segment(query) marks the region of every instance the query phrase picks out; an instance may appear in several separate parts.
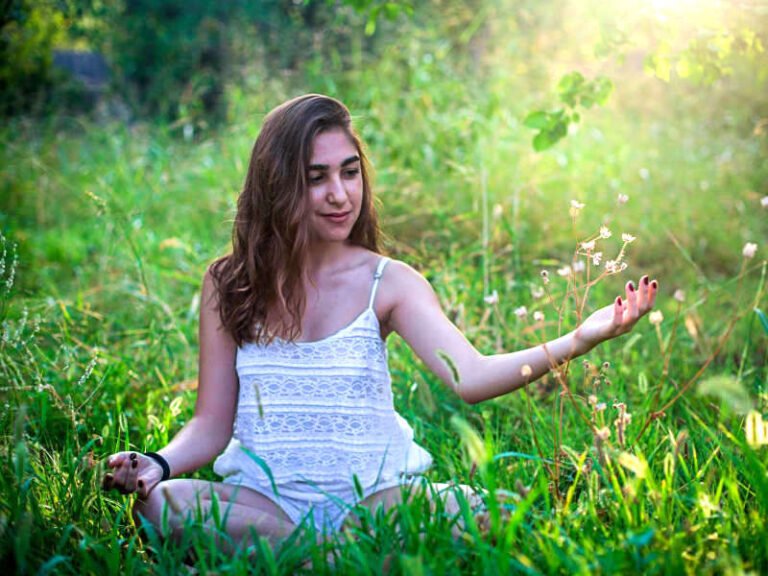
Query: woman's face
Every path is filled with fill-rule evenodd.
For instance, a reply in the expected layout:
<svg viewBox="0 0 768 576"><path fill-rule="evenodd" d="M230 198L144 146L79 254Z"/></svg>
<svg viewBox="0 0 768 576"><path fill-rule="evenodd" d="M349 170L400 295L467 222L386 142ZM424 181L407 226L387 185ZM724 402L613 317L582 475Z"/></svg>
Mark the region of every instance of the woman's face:
<svg viewBox="0 0 768 576"><path fill-rule="evenodd" d="M314 139L311 158L307 176L310 198L310 230L313 241L330 242L343 242L348 238L354 225L360 214L363 197L363 184L361 168L361 160L354 144L342 129L336 128L318 134Z"/></svg>

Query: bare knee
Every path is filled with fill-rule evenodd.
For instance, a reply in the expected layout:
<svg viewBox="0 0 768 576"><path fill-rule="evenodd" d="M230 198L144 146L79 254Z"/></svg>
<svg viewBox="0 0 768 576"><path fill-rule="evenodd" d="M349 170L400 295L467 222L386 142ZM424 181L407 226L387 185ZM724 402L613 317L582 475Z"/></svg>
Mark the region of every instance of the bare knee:
<svg viewBox="0 0 768 576"><path fill-rule="evenodd" d="M180 507L178 503L186 501L187 488L183 480L170 480L156 486L145 499L137 499L132 511L135 523L141 525L145 520L150 523L162 534L166 536L164 526L173 528L175 512L180 514L182 510L174 510Z"/></svg>

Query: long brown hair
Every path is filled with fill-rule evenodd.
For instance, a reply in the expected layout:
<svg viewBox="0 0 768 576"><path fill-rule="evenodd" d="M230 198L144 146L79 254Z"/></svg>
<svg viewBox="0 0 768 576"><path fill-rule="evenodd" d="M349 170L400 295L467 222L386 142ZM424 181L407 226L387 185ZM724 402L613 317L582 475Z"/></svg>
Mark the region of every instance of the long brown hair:
<svg viewBox="0 0 768 576"><path fill-rule="evenodd" d="M361 162L363 193L361 211L347 241L379 253L379 229L369 181L369 168L362 144L352 127L349 110L339 101L326 96L310 94L287 101L270 112L266 117L252 151L246 180L237 202L237 211L232 236L232 253L217 260L211 267L211 273L218 295L219 314L223 325L240 346L245 342L270 343L276 336L291 341L300 336L302 316L306 300L303 280L309 237L307 224L308 196L307 169L310 163L314 138L319 134L331 129L343 129L357 149ZM282 320L276 327L268 325L275 317Z"/></svg>

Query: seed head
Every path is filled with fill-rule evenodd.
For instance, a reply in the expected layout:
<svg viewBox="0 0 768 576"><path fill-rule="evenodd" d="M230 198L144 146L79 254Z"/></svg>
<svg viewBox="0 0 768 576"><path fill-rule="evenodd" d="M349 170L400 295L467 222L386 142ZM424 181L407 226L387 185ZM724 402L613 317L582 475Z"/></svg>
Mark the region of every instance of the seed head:
<svg viewBox="0 0 768 576"><path fill-rule="evenodd" d="M649 322L653 325L657 326L661 324L663 320L663 313L659 310L655 310L649 313Z"/></svg>
<svg viewBox="0 0 768 576"><path fill-rule="evenodd" d="M499 302L499 298L498 294L496 290L494 290L491 294L484 297L484 300L486 304L493 305L497 304Z"/></svg>
<svg viewBox="0 0 768 576"><path fill-rule="evenodd" d="M547 270L542 270L540 274L543 282L545 285L549 283L549 274Z"/></svg>
<svg viewBox="0 0 768 576"><path fill-rule="evenodd" d="M682 303L685 299L685 292L681 289L676 289L673 295L673 298L677 301Z"/></svg>
<svg viewBox="0 0 768 576"><path fill-rule="evenodd" d="M636 237L632 235L627 233L623 233L621 237L623 242L628 244L629 243L633 242L636 238Z"/></svg>
<svg viewBox="0 0 768 576"><path fill-rule="evenodd" d="M544 321L544 316L543 312L539 311L535 311L533 315L533 317L536 322L540 322Z"/></svg>
<svg viewBox="0 0 768 576"><path fill-rule="evenodd" d="M610 230L607 226L601 226L599 233L600 238L605 239L610 238L612 234Z"/></svg>
<svg viewBox="0 0 768 576"><path fill-rule="evenodd" d="M521 374L524 378L528 378L531 376L532 372L532 368L527 364L526 364L522 366L521 370Z"/></svg>
<svg viewBox="0 0 768 576"><path fill-rule="evenodd" d="M526 307L524 306L520 306L514 310L514 314L520 319L524 319L527 316L528 312Z"/></svg>
<svg viewBox="0 0 768 576"><path fill-rule="evenodd" d="M628 195L620 193L617 197L617 202L620 206L627 203L629 199Z"/></svg>

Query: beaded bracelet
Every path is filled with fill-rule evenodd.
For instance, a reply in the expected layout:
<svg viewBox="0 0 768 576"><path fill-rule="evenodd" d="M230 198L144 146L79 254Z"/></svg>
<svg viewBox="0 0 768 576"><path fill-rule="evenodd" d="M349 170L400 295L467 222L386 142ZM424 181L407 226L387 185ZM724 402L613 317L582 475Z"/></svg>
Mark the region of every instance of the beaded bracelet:
<svg viewBox="0 0 768 576"><path fill-rule="evenodd" d="M164 457L157 453L153 452L145 452L144 455L151 458L157 462L161 467L163 471L161 481L167 481L170 477L170 467L167 461Z"/></svg>

